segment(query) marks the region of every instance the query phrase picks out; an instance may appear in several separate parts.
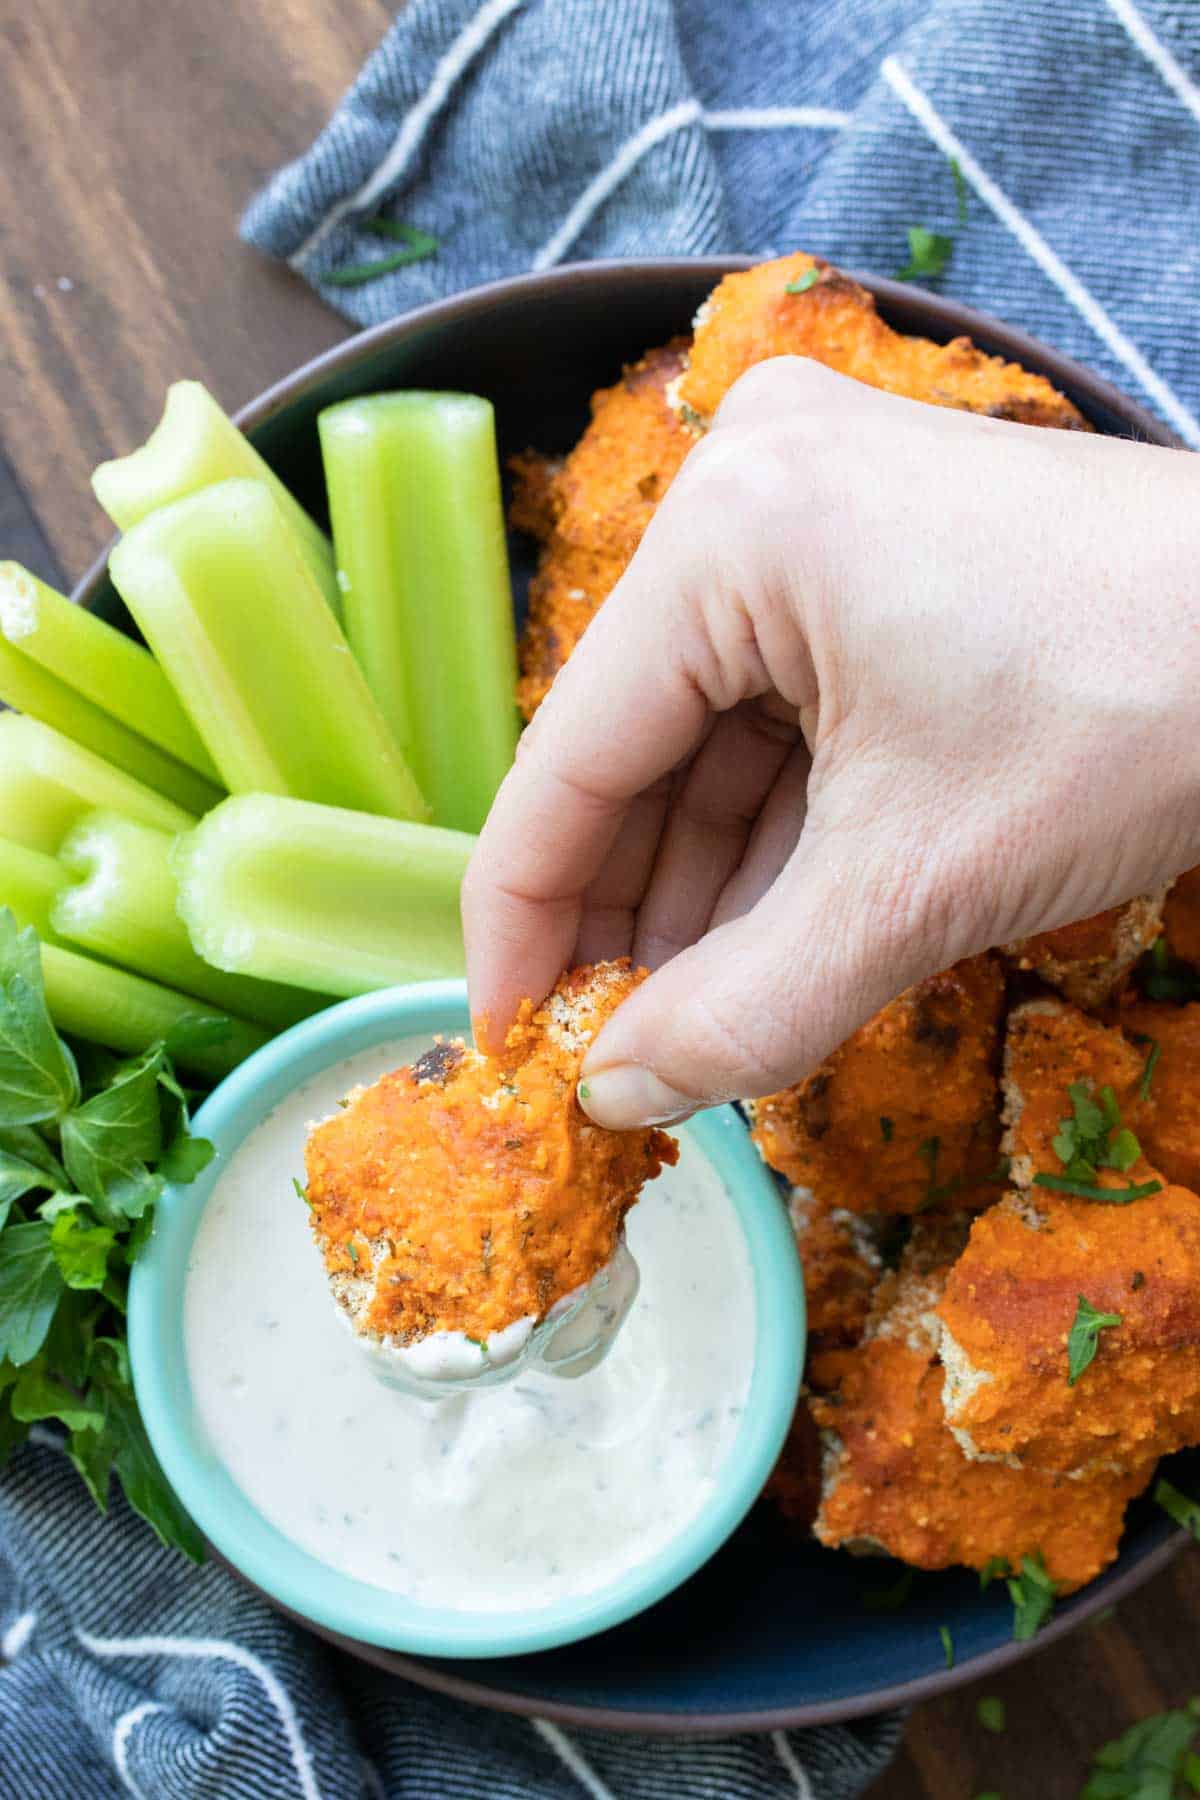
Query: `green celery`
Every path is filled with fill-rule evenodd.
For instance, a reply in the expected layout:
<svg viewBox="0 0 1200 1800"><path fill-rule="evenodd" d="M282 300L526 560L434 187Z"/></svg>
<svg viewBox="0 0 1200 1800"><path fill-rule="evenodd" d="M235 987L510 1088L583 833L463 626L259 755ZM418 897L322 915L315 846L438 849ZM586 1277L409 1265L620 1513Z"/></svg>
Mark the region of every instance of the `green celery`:
<svg viewBox="0 0 1200 1800"><path fill-rule="evenodd" d="M424 801L333 616L323 601L268 491L256 480L229 480L212 485L149 515L117 544L109 561L112 578L204 739L230 791L282 794L406 818L426 816Z"/></svg>
<svg viewBox="0 0 1200 1800"><path fill-rule="evenodd" d="M145 647L48 586L16 562L0 562L0 639L129 729L212 781L220 781L215 766L163 673Z"/></svg>
<svg viewBox="0 0 1200 1800"><path fill-rule="evenodd" d="M348 400L320 413L319 424L347 635L439 825L478 831L514 755L517 733L515 636L493 412L490 402L465 394L410 391Z"/></svg>
<svg viewBox="0 0 1200 1800"><path fill-rule="evenodd" d="M108 811L85 814L62 842L58 861L59 889L50 914L56 936L75 947L165 983L219 1007L280 1031L326 1004L322 997L214 969L196 954L177 911L176 881L170 866L172 836ZM0 842L0 896L4 891L5 859ZM80 879L64 886L65 872Z"/></svg>
<svg viewBox="0 0 1200 1800"><path fill-rule="evenodd" d="M222 797L218 788L135 733L37 663L24 656L0 634L0 701L57 731L136 781L158 791L192 813L204 812Z"/></svg>
<svg viewBox="0 0 1200 1800"><path fill-rule="evenodd" d="M462 975L465 965L459 914L459 889L475 840L466 834L259 794L227 799L176 845L174 860L179 882L179 909L198 952L217 967L345 995L419 979Z"/></svg>
<svg viewBox="0 0 1200 1800"><path fill-rule="evenodd" d="M43 940L57 941L50 924L50 913L57 893L67 882L67 873L55 858L7 838L0 837L0 909L7 908L12 911L20 928L31 926Z"/></svg>
<svg viewBox="0 0 1200 1800"><path fill-rule="evenodd" d="M275 500L299 549L332 609L340 617L341 608L330 540L200 382L180 380L169 387L162 419L143 446L126 456L100 465L91 478L98 501L121 531L128 530L153 511L200 489L233 477L253 478L263 484Z"/></svg>
<svg viewBox="0 0 1200 1800"><path fill-rule="evenodd" d="M196 816L39 721L13 713L0 713L0 834L36 850L55 855L62 838L84 813L99 808L111 809L173 834L190 828Z"/></svg>
<svg viewBox="0 0 1200 1800"><path fill-rule="evenodd" d="M169 1037L181 1021L220 1020L223 1014L165 986L99 962L74 951L42 943L41 956L47 1003L56 1028L63 1032L132 1056ZM268 1035L258 1027L240 1019L228 1018L229 1032L219 1041L202 1045L185 1042L175 1051L176 1060L205 1075L220 1079L268 1040Z"/></svg>

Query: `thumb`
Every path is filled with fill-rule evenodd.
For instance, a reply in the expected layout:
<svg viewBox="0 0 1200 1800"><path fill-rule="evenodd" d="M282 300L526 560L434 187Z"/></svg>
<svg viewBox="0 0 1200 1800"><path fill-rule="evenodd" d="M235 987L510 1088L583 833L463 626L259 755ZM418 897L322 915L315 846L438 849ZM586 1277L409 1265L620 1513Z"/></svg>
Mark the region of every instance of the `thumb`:
<svg viewBox="0 0 1200 1800"><path fill-rule="evenodd" d="M598 1125L612 1130L677 1121L706 1106L776 1092L804 1078L842 1041L905 988L976 945L952 950L941 927L947 913L923 871L912 877L891 857L865 855L861 843L827 854L802 836L792 859L770 891L747 914L715 929L648 977L618 1009L592 1045L581 1072L579 1103Z"/></svg>

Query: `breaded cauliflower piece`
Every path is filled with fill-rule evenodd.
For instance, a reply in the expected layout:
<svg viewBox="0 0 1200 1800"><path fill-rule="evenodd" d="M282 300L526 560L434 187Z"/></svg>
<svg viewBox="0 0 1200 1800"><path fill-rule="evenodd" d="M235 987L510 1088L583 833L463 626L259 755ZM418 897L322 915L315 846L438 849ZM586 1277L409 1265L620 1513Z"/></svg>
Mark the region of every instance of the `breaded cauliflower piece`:
<svg viewBox="0 0 1200 1800"><path fill-rule="evenodd" d="M1200 965L1200 866L1182 874L1168 891L1164 911L1164 928L1168 948L1172 955L1185 962Z"/></svg>
<svg viewBox="0 0 1200 1800"><path fill-rule="evenodd" d="M1048 1574L1063 1592L1075 1589L1097 1575L1116 1555L1126 1503L1147 1484L1154 1464L1147 1460L1127 1474L1101 1473L1079 1482L992 1462L968 1462L943 1417L936 1308L956 1251L952 1233L907 1257L882 1291L879 1309L863 1343L854 1349L829 1352L823 1359L825 1382L833 1389L810 1402L826 1443L822 1498L814 1533L826 1546L881 1550L919 1568L936 1569L959 1563L980 1570L998 1558L1016 1569L1024 1555L1041 1551Z"/></svg>
<svg viewBox="0 0 1200 1800"><path fill-rule="evenodd" d="M595 613L626 568L654 512L694 442L665 401L666 386L680 373L688 340L682 338L649 353L623 372L621 381L593 396L591 423L562 465L548 465L529 453L516 460L517 491L512 521L542 539L543 547L538 569L530 585L528 622L521 640L518 702L529 719Z"/></svg>
<svg viewBox="0 0 1200 1800"><path fill-rule="evenodd" d="M997 1093L995 1067L1004 982L996 959L986 955L964 961L906 991L840 1046L811 1076L793 1088L750 1103L755 1140L765 1160L795 1186L809 1188L823 1208L858 1213L915 1213L945 1204L962 1205L962 1188L978 1183L995 1165Z"/></svg>
<svg viewBox="0 0 1200 1800"><path fill-rule="evenodd" d="M1145 1067L1154 1045L1158 1052L1149 1068L1149 1102L1139 1110L1137 1130L1149 1161L1170 1180L1200 1193L1200 1003L1177 1005L1136 1002L1120 1009L1121 1028L1132 1038Z"/></svg>
<svg viewBox="0 0 1200 1800"><path fill-rule="evenodd" d="M672 393L682 417L695 429L707 428L728 388L751 366L773 356L792 354L808 357L868 385L912 399L1034 425L1080 430L1092 429L1077 409L1042 377L980 351L964 336L944 345L898 333L880 319L872 296L855 281L819 259L799 252L725 277L701 309L686 369ZM801 294L788 294L787 287L816 270L818 279Z"/></svg>
<svg viewBox="0 0 1200 1800"><path fill-rule="evenodd" d="M809 1189L794 1188L788 1205L803 1265L806 1296L808 1337L823 1345L853 1343L860 1338L870 1310L873 1294L883 1274L883 1264L870 1218L819 1202Z"/></svg>
<svg viewBox="0 0 1200 1800"><path fill-rule="evenodd" d="M1200 1433L1200 1198L1188 1189L1165 1184L1139 1141L1154 1117L1155 1099L1141 1100L1147 1050L1065 1003L1047 1000L1021 1005L1010 1017L1004 1068L1006 1144L1018 1190L976 1221L966 1249L949 1276L940 1308L945 1417L968 1455L1012 1460L1048 1472L1082 1476L1106 1467L1133 1473L1149 1459L1195 1441ZM1070 1384L1069 1339L1082 1302L1121 1321L1098 1332L1095 1360Z"/></svg>
<svg viewBox="0 0 1200 1800"><path fill-rule="evenodd" d="M557 1302L586 1285L615 1256L623 1220L645 1184L679 1156L675 1140L652 1128L613 1134L594 1126L578 1106L575 1089L585 1052L599 1028L642 977L624 961L574 969L562 977L541 1008L525 1002L500 1056L489 1058L459 1042L438 1042L414 1063L351 1095L344 1109L311 1130L306 1159L311 1220L335 1296L358 1334L373 1344L400 1349L439 1332L457 1332L479 1342L523 1319L543 1320Z"/></svg>
<svg viewBox="0 0 1200 1800"><path fill-rule="evenodd" d="M1011 1459L1029 1468L1078 1477L1107 1469L1134 1474L1153 1459L1200 1440L1200 1198L1184 1188L1163 1185L1152 1195L1122 1206L1067 1198L1037 1188L1006 1199L976 1221L966 1251L950 1274L940 1308L945 1419L969 1456ZM1069 1382L1069 1338L1082 1299L1098 1311L1119 1316L1121 1324L1098 1331L1095 1359L1072 1386Z"/></svg>
<svg viewBox="0 0 1200 1800"><path fill-rule="evenodd" d="M1086 919L1005 945L1003 955L1020 970L1034 972L1080 1008L1100 1008L1120 986L1140 957L1161 934L1165 890L1141 896Z"/></svg>
<svg viewBox="0 0 1200 1800"><path fill-rule="evenodd" d="M1140 1100L1147 1053L1118 1032L1063 1001L1039 998L1014 1008L1008 1018L1004 1054L1003 1153L1008 1157L1012 1185L1027 1189L1037 1174L1063 1176L1065 1163L1053 1146L1064 1119L1072 1114L1071 1085L1082 1082L1093 1095L1105 1087L1111 1087L1122 1125L1140 1135L1155 1102ZM1103 1172L1112 1186L1128 1186L1135 1173Z"/></svg>

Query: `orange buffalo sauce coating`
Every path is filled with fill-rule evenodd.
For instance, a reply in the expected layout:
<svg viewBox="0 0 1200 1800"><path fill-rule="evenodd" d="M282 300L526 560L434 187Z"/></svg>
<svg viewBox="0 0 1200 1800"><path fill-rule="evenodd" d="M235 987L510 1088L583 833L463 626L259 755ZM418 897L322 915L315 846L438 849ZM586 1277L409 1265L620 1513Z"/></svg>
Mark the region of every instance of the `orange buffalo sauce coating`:
<svg viewBox="0 0 1200 1800"><path fill-rule="evenodd" d="M623 1219L645 1183L678 1158L676 1142L656 1129L611 1133L594 1126L578 1106L575 1092L584 1053L602 1023L644 975L625 961L575 969L562 977L541 1008L526 1001L500 1055L490 1059L458 1042L440 1042L413 1064L352 1095L344 1109L313 1129L307 1147L308 1197L314 1231L324 1251L326 1266L361 1333L405 1345L436 1331L460 1331L479 1340L526 1316L543 1317L556 1302L589 1281L613 1257Z"/></svg>
<svg viewBox="0 0 1200 1800"><path fill-rule="evenodd" d="M1163 910L1161 894L1141 896L1088 918L1006 945L1004 955L1023 971L1033 971L1079 1007L1101 1007L1160 933Z"/></svg>
<svg viewBox="0 0 1200 1800"><path fill-rule="evenodd" d="M1145 1103L1140 1097L1147 1053L1122 1034L1061 1000L1034 1000L1014 1009L1009 1015L1004 1055L1005 1133L1003 1144L1014 1185L1026 1188L1037 1174L1063 1176L1064 1164L1052 1145L1063 1121L1073 1116L1069 1086L1082 1081L1093 1093L1111 1086L1123 1124L1141 1138L1155 1107L1154 1095ZM1098 1184L1120 1189L1152 1177L1154 1172L1142 1158L1126 1171L1100 1169Z"/></svg>
<svg viewBox="0 0 1200 1800"><path fill-rule="evenodd" d="M949 1203L961 1206L963 1188L983 1179L997 1160L997 1044L1004 985L996 959L983 955L963 962L906 991L853 1035L801 1084L751 1104L755 1140L765 1160L795 1185L810 1189L822 1205L859 1213L914 1213Z"/></svg>
<svg viewBox="0 0 1200 1800"><path fill-rule="evenodd" d="M964 1446L980 1455L1016 1457L1028 1467L1069 1474L1113 1467L1132 1473L1148 1461L1200 1439L1200 1198L1184 1188L1170 1186L1125 1206L1066 1198L1038 1188L994 1208L975 1222L967 1248L950 1274L938 1312L946 1333L940 1347L949 1378L944 1398L948 1422L964 1435ZM1121 1325L1099 1331L1095 1360L1070 1386L1068 1340L1081 1295L1099 1311L1121 1315Z"/></svg>
<svg viewBox="0 0 1200 1800"><path fill-rule="evenodd" d="M882 1271L882 1262L871 1231L862 1217L821 1203L803 1189L793 1190L789 1210L803 1264L809 1341L824 1345L856 1342L862 1333Z"/></svg>
<svg viewBox="0 0 1200 1800"><path fill-rule="evenodd" d="M728 389L751 366L776 355L793 354L808 357L868 385L913 399L1035 425L1090 431L1081 414L1048 381L998 357L987 356L964 337L945 345L895 332L878 315L872 296L859 284L821 260L800 252L725 277L701 310L686 372L676 392L686 416L707 426ZM816 283L800 294L787 294L787 286L812 272L819 274Z"/></svg>
<svg viewBox="0 0 1200 1800"><path fill-rule="evenodd" d="M1164 928L1169 950L1176 957L1189 963L1200 964L1200 866L1181 875L1168 893L1164 909Z"/></svg>
<svg viewBox="0 0 1200 1800"><path fill-rule="evenodd" d="M512 521L544 541L539 566L530 586L529 619L521 641L518 701L526 717L530 718L594 614L623 573L653 514L695 440L666 402L666 388L682 369L687 339L651 351L624 372L617 384L594 395L591 422L576 447L558 466L526 453L513 462L517 485Z"/></svg>
<svg viewBox="0 0 1200 1800"><path fill-rule="evenodd" d="M816 1420L840 1445L816 1522L816 1536L829 1547L870 1544L922 1570L960 1564L982 1570L996 1557L1019 1569L1022 1556L1040 1550L1051 1579L1067 1592L1095 1577L1116 1556L1126 1504L1146 1486L1153 1464L1145 1463L1127 1475L1101 1474L1080 1482L996 1463L968 1462L942 1416L942 1371L927 1353L899 1339L876 1339L856 1349L828 1353L825 1378L837 1377L832 1393L811 1402Z"/></svg>
<svg viewBox="0 0 1200 1800"><path fill-rule="evenodd" d="M1126 1503L1149 1479L1149 1462L1126 1475L1107 1473L1080 1483L998 1463L969 1462L943 1417L943 1372L937 1360L938 1325L934 1311L966 1235L967 1219L948 1217L919 1223L896 1271L881 1285L865 1341L851 1349L827 1351L817 1359L812 1415L827 1439L822 1498L815 1526L817 1538L829 1546L877 1547L917 1567L934 1569L959 1564L981 1569L998 1557L1016 1568L1024 1554L1041 1551L1050 1577L1065 1590L1079 1586L1097 1574L1116 1553Z"/></svg>
<svg viewBox="0 0 1200 1800"><path fill-rule="evenodd" d="M1137 1130L1148 1158L1171 1181L1200 1192L1200 1004L1173 1005L1147 1002L1130 1004L1120 1011L1121 1026L1130 1036L1145 1039L1135 1047L1144 1065L1154 1044L1159 1051L1151 1069L1149 1105L1141 1109Z"/></svg>

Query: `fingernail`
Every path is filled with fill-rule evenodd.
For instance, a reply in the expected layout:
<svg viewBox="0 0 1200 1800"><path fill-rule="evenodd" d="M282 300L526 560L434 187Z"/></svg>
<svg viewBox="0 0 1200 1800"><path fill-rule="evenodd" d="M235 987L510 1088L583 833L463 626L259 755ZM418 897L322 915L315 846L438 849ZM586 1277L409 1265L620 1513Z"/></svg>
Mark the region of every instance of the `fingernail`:
<svg viewBox="0 0 1200 1800"><path fill-rule="evenodd" d="M606 1129L619 1130L678 1122L697 1110L697 1101L673 1089L650 1070L640 1065L628 1064L608 1067L588 1076L579 1083L578 1095L581 1106L595 1123Z"/></svg>

